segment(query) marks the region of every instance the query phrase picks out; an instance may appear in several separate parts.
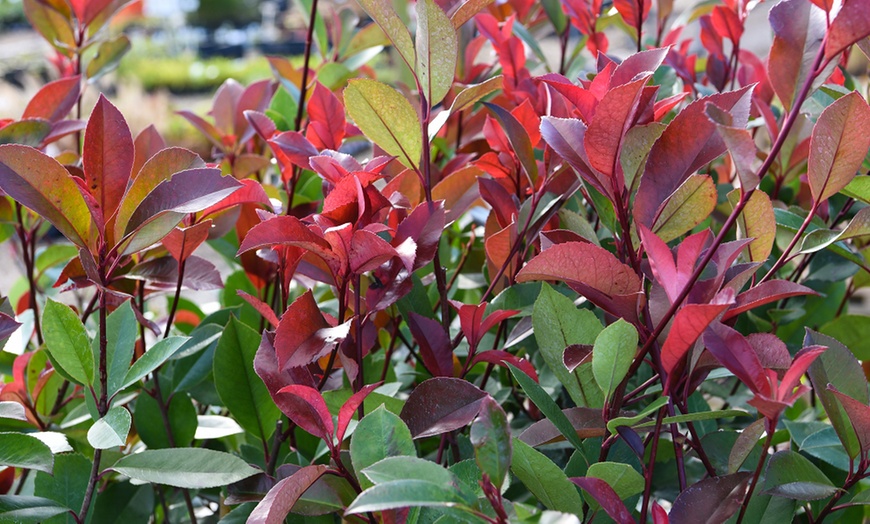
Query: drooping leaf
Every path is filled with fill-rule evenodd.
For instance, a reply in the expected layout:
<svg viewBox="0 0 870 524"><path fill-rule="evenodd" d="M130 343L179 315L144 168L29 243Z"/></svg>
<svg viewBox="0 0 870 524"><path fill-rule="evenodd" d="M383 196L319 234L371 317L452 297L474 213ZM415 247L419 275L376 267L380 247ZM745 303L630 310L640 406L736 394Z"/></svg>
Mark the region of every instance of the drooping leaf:
<svg viewBox="0 0 870 524"><path fill-rule="evenodd" d="M416 72L426 100L430 107L437 105L445 96L452 84L456 67L456 60L458 49L458 43L456 33L450 20L435 0L422 0L416 3L417 18L416 46Z"/></svg>
<svg viewBox="0 0 870 524"><path fill-rule="evenodd" d="M89 337L77 314L70 307L55 301L48 299L45 306L42 320L46 345L47 350L57 364L73 379L81 385L90 386L94 379L94 356L91 351Z"/></svg>
<svg viewBox="0 0 870 524"><path fill-rule="evenodd" d="M407 425L415 439L436 435L461 428L471 423L480 411L482 403L487 394L466 380L449 377L436 377L423 382L412 391L405 404L400 415Z"/></svg>
<svg viewBox="0 0 870 524"><path fill-rule="evenodd" d="M125 444L132 422L132 418L128 410L122 406L117 406L110 409L105 416L96 421L88 431L87 437L90 445L96 449L107 449L122 446Z"/></svg>
<svg viewBox="0 0 870 524"><path fill-rule="evenodd" d="M218 343L214 356L213 373L216 378L215 387L223 405L227 407L241 426L263 440L268 439L273 432L280 413L279 409L273 402L265 385L255 372L253 365L256 352L260 342L260 336L252 329L232 316Z"/></svg>
<svg viewBox="0 0 870 524"><path fill-rule="evenodd" d="M621 263L609 252L597 246L581 242L568 242L554 245L542 252L526 264L517 276L516 281L520 283L535 280L556 280L563 281L592 302L615 315L631 320L637 317L637 294L640 290L640 280L630 267Z"/></svg>
<svg viewBox="0 0 870 524"><path fill-rule="evenodd" d="M478 417L471 427L470 438L475 450L475 459L482 472L486 474L497 488L501 487L507 474L511 461L512 450L510 429L505 412L492 397L485 397Z"/></svg>
<svg viewBox="0 0 870 524"><path fill-rule="evenodd" d="M175 448L159 450L146 450L136 454L126 456L117 461L110 469L136 480L190 489L196 489L223 486L251 476L260 472L235 455L203 448Z"/></svg>
<svg viewBox="0 0 870 524"><path fill-rule="evenodd" d="M50 474L54 464L54 457L49 447L34 437L21 433L0 433L0 465L43 471Z"/></svg>
<svg viewBox="0 0 870 524"><path fill-rule="evenodd" d="M85 248L89 247L95 229L90 211L78 186L65 168L52 158L35 149L25 146L10 144L0 146L0 189L22 205L31 209L54 225L63 235L77 246Z"/></svg>
<svg viewBox="0 0 870 524"><path fill-rule="evenodd" d="M842 190L854 177L865 157L870 146L870 107L860 94L854 92L838 99L824 110L820 116L812 132L807 170L807 175L814 202L820 203Z"/></svg>
<svg viewBox="0 0 870 524"><path fill-rule="evenodd" d="M580 495L562 470L547 457L515 437L513 441L513 459L511 465L511 470L529 490L547 509L583 516L583 501Z"/></svg>
<svg viewBox="0 0 870 524"><path fill-rule="evenodd" d="M763 488L765 493L802 501L818 500L831 496L838 490L819 468L799 453L789 450L785 450L776 453L769 459L765 474Z"/></svg>
<svg viewBox="0 0 870 524"><path fill-rule="evenodd" d="M751 476L747 471L719 477L710 477L690 486L677 497L668 517L673 524L685 524L696 522L725 523L739 508Z"/></svg>
<svg viewBox="0 0 870 524"><path fill-rule="evenodd" d="M390 155L397 157L404 164L414 170L420 163L422 151L422 131L416 111L404 97L394 89L382 83L368 79L357 79L350 81L344 92L344 101L348 113L363 133Z"/></svg>
<svg viewBox="0 0 870 524"><path fill-rule="evenodd" d="M574 483L590 494L601 506L612 519L619 524L627 524L635 522L631 515L620 498L614 490L606 481L599 478L591 477L577 477L569 479Z"/></svg>
<svg viewBox="0 0 870 524"><path fill-rule="evenodd" d="M614 323L606 327L596 338L593 351L592 366L593 373L606 398L610 398L613 393L628 371L634 359L637 348L638 336L637 331L631 324L620 318Z"/></svg>
<svg viewBox="0 0 870 524"><path fill-rule="evenodd" d="M282 524L293 507L305 492L309 488L329 469L323 465L310 465L302 468L290 476L278 482L258 504L246 522L256 524Z"/></svg>

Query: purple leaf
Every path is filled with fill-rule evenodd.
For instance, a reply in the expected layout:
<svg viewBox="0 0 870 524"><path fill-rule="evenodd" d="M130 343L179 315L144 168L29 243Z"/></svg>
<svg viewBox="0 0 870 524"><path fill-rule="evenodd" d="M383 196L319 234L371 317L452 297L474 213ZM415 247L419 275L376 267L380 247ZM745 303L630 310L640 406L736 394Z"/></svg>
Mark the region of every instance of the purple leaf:
<svg viewBox="0 0 870 524"><path fill-rule="evenodd" d="M427 369L435 376L453 377L453 356L452 345L448 335L441 324L436 320L411 312L406 319L414 340L419 344L420 355Z"/></svg>
<svg viewBox="0 0 870 524"><path fill-rule="evenodd" d="M745 337L735 330L719 322L714 322L708 327L703 337L704 343L709 351L714 355L719 362L736 376L755 393L766 397L770 396L770 384L767 376L754 350Z"/></svg>
<svg viewBox="0 0 870 524"><path fill-rule="evenodd" d="M284 314L276 330L275 345L279 365L283 368L290 368L308 365L328 353L342 340L348 336L351 320L335 327L331 327L324 318L319 309L310 289L294 301Z"/></svg>
<svg viewBox="0 0 870 524"><path fill-rule="evenodd" d="M700 522L713 523L725 523L739 508L751 475L747 472L741 472L726 476L707 478L689 487L678 496L674 503L669 516L670 524L692 524Z"/></svg>
<svg viewBox="0 0 870 524"><path fill-rule="evenodd" d="M574 477L569 479L575 484L587 492L598 502L608 515L618 524L634 524L635 520L625 506L625 505L610 485L604 480L592 477Z"/></svg>
<svg viewBox="0 0 870 524"><path fill-rule="evenodd" d="M160 289L173 289L177 286L179 265L178 261L168 255L146 261L134 266L126 276L135 280L142 280L154 287ZM198 256L189 256L185 262L184 275L182 281L182 288L198 291L221 289L223 285L219 271L212 263Z"/></svg>
<svg viewBox="0 0 870 524"><path fill-rule="evenodd" d="M562 410L568 420L580 438L591 438L602 437L607 434L606 423L602 416L602 410L598 408L575 407ZM520 434L519 439L533 447L563 441L565 437L555 425L548 419L543 419L532 424Z"/></svg>
<svg viewBox="0 0 870 524"><path fill-rule="evenodd" d="M125 192L130 179L134 160L134 144L128 125L119 110L101 95L89 119L84 138L82 161L88 191L94 196L106 220L116 211Z"/></svg>
<svg viewBox="0 0 870 524"><path fill-rule="evenodd" d="M461 428L471 423L479 412L481 403L487 394L469 382L458 378L436 377L423 382L413 390L402 409L400 416L407 425L414 439L437 435Z"/></svg>
<svg viewBox="0 0 870 524"><path fill-rule="evenodd" d="M294 505L311 486L323 475L327 472L328 467L324 465L310 465L302 468L276 484L255 508L248 518L247 522L255 524L282 524Z"/></svg>
<svg viewBox="0 0 870 524"><path fill-rule="evenodd" d="M287 417L305 431L325 441L331 448L333 444L332 439L334 428L332 416L329 411L323 398L318 390L309 386L301 385L288 385L279 390L277 396L283 401L278 405Z"/></svg>

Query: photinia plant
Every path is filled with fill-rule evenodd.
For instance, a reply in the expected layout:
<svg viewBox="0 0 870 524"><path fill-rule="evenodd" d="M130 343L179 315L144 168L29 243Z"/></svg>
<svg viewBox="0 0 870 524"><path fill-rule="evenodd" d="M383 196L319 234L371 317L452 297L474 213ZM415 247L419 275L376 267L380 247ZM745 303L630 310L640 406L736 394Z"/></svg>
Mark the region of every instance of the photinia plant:
<svg viewBox="0 0 870 524"><path fill-rule="evenodd" d="M672 2L552 0L418 0L400 12L388 0L359 0L359 9L302 1L308 30L302 62L269 56L274 77L244 85L230 79L215 92L209 114L178 113L213 146L208 159L168 143L153 125L133 134L122 112L102 93L93 107L82 107L82 96L119 62L131 43L106 24L126 2L87 0L24 0L28 20L52 47L58 77L38 90L21 114L0 119L0 229L25 270L0 307L0 522L470 522L474 523L577 522L766 522L775 518L811 523L867 519L870 454L869 318L852 300L870 284L870 156L868 77L849 62L870 49L870 8L865 1L780 0L769 9L770 53L756 56L746 28L757 3L735 0L692 6L677 17ZM637 52L618 51L625 37Z"/></svg>

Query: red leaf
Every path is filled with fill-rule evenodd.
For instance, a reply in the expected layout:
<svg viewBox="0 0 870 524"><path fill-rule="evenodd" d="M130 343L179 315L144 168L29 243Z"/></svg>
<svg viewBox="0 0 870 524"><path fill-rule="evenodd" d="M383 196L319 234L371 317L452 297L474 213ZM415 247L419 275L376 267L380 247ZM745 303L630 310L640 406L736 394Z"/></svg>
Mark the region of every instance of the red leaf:
<svg viewBox="0 0 870 524"><path fill-rule="evenodd" d="M379 382L365 386L355 393L343 404L339 410L338 419L338 425L336 429L336 439L339 446L343 442L344 436L349 424L355 413L368 395L380 386L384 382L380 381Z"/></svg>
<svg viewBox="0 0 870 524"><path fill-rule="evenodd" d="M549 146L575 170L582 180L591 185L599 192L612 198L612 189L604 178L590 167L590 161L586 154L586 150L583 146L587 129L586 125L580 119L563 119L548 116L542 119L541 128L542 136Z"/></svg>
<svg viewBox="0 0 870 524"><path fill-rule="evenodd" d="M4 340L17 330L22 324L18 322L12 317L4 313L0 312L0 340Z"/></svg>
<svg viewBox="0 0 870 524"><path fill-rule="evenodd" d="M396 250L386 241L377 235L367 230L358 230L353 232L348 258L349 268L352 274L357 275L371 271L373 271L392 258L398 256Z"/></svg>
<svg viewBox="0 0 870 524"><path fill-rule="evenodd" d="M726 476L707 478L691 486L681 493L674 502L669 517L671 524L690 524L700 522L725 522L739 509L749 480L752 475L748 472L741 472Z"/></svg>
<svg viewBox="0 0 870 524"><path fill-rule="evenodd" d="M667 512L656 502L653 502L652 509L652 514L653 524L669 524L669 520Z"/></svg>
<svg viewBox="0 0 870 524"><path fill-rule="evenodd" d="M438 247L445 224L445 214L443 202L436 202L433 207L424 202L419 205L401 222L397 228L393 243L397 250L407 239L411 239L415 245L414 257L411 271L415 271L431 262Z"/></svg>
<svg viewBox="0 0 870 524"><path fill-rule="evenodd" d="M258 298L239 289L237 289L235 293L258 311L273 327L277 327L279 324L279 320L277 316L270 306Z"/></svg>
<svg viewBox="0 0 870 524"><path fill-rule="evenodd" d="M248 203L261 205L271 210L271 201L260 183L252 179L245 179L240 181L242 187L218 202L202 211L200 216L203 217L219 213L234 206Z"/></svg>
<svg viewBox="0 0 870 524"><path fill-rule="evenodd" d="M451 342L448 335L439 322L433 319L411 312L407 318L407 323L413 337L419 346L420 355L427 370L435 376L453 377L453 354Z"/></svg>
<svg viewBox="0 0 870 524"><path fill-rule="evenodd" d="M253 83L244 90L238 99L233 117L233 128L236 139L236 149L240 149L253 137L255 132L253 128L245 117L245 112L250 111L262 112L266 110L273 94L273 82L267 78Z"/></svg>
<svg viewBox="0 0 870 524"><path fill-rule="evenodd" d="M728 38L732 43L736 44L739 42L744 30L742 23L737 13L732 9L723 5L716 5L713 9L711 16L711 21L713 26L721 37Z"/></svg>
<svg viewBox="0 0 870 524"><path fill-rule="evenodd" d="M414 439L437 435L461 428L471 423L478 414L483 399L487 394L466 380L456 378L438 377L424 381L412 391L403 408L400 416L408 426Z"/></svg>
<svg viewBox="0 0 870 524"><path fill-rule="evenodd" d="M501 125L511 144L514 153L519 160L529 178L533 181L537 179L538 170L532 147L533 145L529 136L522 124L509 112L502 107L489 103L483 103L494 115Z"/></svg>
<svg viewBox="0 0 870 524"><path fill-rule="evenodd" d="M632 54L620 63L613 71L610 81L610 85L614 87L623 85L634 80L641 74L652 74L661 65L668 53L669 48L667 47L646 50Z"/></svg>
<svg viewBox="0 0 870 524"><path fill-rule="evenodd" d="M832 384L828 384L826 388L835 395L845 410L851 424L854 429L861 447L862 454L870 451L870 407L837 390Z"/></svg>
<svg viewBox="0 0 870 524"><path fill-rule="evenodd" d="M786 398L799 384L801 378L815 359L822 353L827 350L827 346L821 346L815 345L806 347L799 351L796 355L791 365L785 373L779 386L779 398Z"/></svg>
<svg viewBox="0 0 870 524"><path fill-rule="evenodd" d="M217 127L191 111L184 110L176 112L178 115L184 118L207 138L212 144L219 149L222 150L226 147L223 141L223 134Z"/></svg>
<svg viewBox="0 0 870 524"><path fill-rule="evenodd" d="M310 289L294 301L283 315L276 331L275 345L279 366L283 368L290 368L308 365L331 351L337 343L347 337L350 327L350 321L332 328L324 318L318 307Z"/></svg>
<svg viewBox="0 0 870 524"><path fill-rule="evenodd" d="M179 265L178 261L171 257L161 257L143 262L133 267L126 276L135 280L145 280L150 286L160 289L175 289L178 281L178 275ZM223 287L219 271L211 262L196 256L191 256L186 259L185 264L183 282L183 288L200 291L219 289Z"/></svg>
<svg viewBox="0 0 870 524"><path fill-rule="evenodd" d="M765 397L771 396L770 385L767 375L754 350L745 337L735 330L719 322L715 322L710 324L703 337L704 343L709 351L714 355L719 362L736 376L756 394Z"/></svg>
<svg viewBox="0 0 870 524"><path fill-rule="evenodd" d="M313 387L317 384L308 368L297 368L283 369L279 366L277 356L273 344L274 334L268 331L264 331L261 341L254 359L254 370L266 386L273 400L280 408L283 397L278 395L278 391L284 386L292 384L303 384Z"/></svg>
<svg viewBox="0 0 870 524"><path fill-rule="evenodd" d="M768 303L775 302L790 297L804 295L818 295L818 293L812 289L796 283L785 280L771 280L766 282L759 284L740 294L736 298L736 302L732 308L723 316L723 321L725 321L747 311Z"/></svg>
<svg viewBox="0 0 870 524"><path fill-rule="evenodd" d="M134 142L134 159L131 172L134 177L138 175L141 169L149 159L156 155L160 151L166 148L165 142L159 133L153 125L149 125L138 134Z"/></svg>
<svg viewBox="0 0 870 524"><path fill-rule="evenodd" d="M38 118L45 119L53 123L65 119L77 102L80 95L80 76L76 75L50 82L44 86L29 100L21 119Z"/></svg>
<svg viewBox="0 0 870 524"><path fill-rule="evenodd" d="M752 89L748 87L735 91L712 95L695 101L680 112L668 126L651 150L635 201L634 214L639 223L651 228L659 206L693 173L725 152L726 147L715 126L706 116L705 109L707 103L711 103L732 114L733 126L744 128L748 120Z"/></svg>
<svg viewBox="0 0 870 524"><path fill-rule="evenodd" d="M716 303L708 304L688 304L681 308L677 313L661 351L662 367L669 376L678 364L711 322L712 322L733 303L734 297L732 289L725 289L717 298Z"/></svg>
<svg viewBox="0 0 870 524"><path fill-rule="evenodd" d="M340 263L333 251L330 243L316 234L303 224L298 218L284 215L272 218L256 225L248 231L239 249L239 254L255 249L283 244L296 246L311 252L324 260L331 268L339 267Z"/></svg>
<svg viewBox="0 0 870 524"><path fill-rule="evenodd" d="M180 261L189 257L208 237L209 230L212 226L212 220L206 220L186 228L175 228L161 241L176 261Z"/></svg>
<svg viewBox="0 0 870 524"><path fill-rule="evenodd" d="M635 521L627 509L622 501L610 485L605 481L601 479L592 477L575 477L568 479L589 493L601 506L610 517L618 524L634 524Z"/></svg>
<svg viewBox="0 0 870 524"><path fill-rule="evenodd" d="M568 420L580 438L593 438L602 437L607 434L606 423L602 416L602 410L598 408L575 407L562 410ZM523 431L518 438L532 447L537 447L542 445L565 441L565 437L549 419L543 419L534 423Z"/></svg>
<svg viewBox="0 0 870 524"><path fill-rule="evenodd" d="M270 140L277 132L277 128L273 120L264 113L252 110L248 110L243 113L245 118L253 130L264 140Z"/></svg>
<svg viewBox="0 0 870 524"><path fill-rule="evenodd" d="M310 158L319 154L318 149L306 138L301 133L294 131L288 131L279 134L267 141L279 162L284 166L296 166L306 169L310 168Z"/></svg>
<svg viewBox="0 0 870 524"><path fill-rule="evenodd" d="M306 107L308 112L309 122L306 132L306 138L318 149L327 149L338 150L344 137L346 121L344 108L334 93L317 81Z"/></svg>
<svg viewBox="0 0 870 524"><path fill-rule="evenodd" d="M134 158L134 149L133 140L128 126L120 111L101 95L89 119L84 138L82 162L88 189L94 196L106 220L115 212L127 188L131 175Z"/></svg>
<svg viewBox="0 0 870 524"><path fill-rule="evenodd" d="M786 110L791 111L793 103L798 91L808 76L814 73L812 69L814 60L825 36L826 28L825 14L805 0L785 0L772 7L769 18L774 37L768 61L767 69L770 83Z"/></svg>
<svg viewBox="0 0 870 524"><path fill-rule="evenodd" d="M279 405L286 416L305 431L323 440L332 448L333 444L332 439L334 430L333 419L318 389L303 385L290 385L283 387L277 394L281 397L284 405Z"/></svg>
<svg viewBox="0 0 870 524"><path fill-rule="evenodd" d="M632 125L637 115L638 105L643 88L650 76L642 76L641 78L624 85L609 90L600 103L594 117L590 123L585 135L584 146L591 166L610 179L611 184L616 184L616 191L621 191L624 181L619 160L623 136Z"/></svg>
<svg viewBox="0 0 870 524"><path fill-rule="evenodd" d="M860 0L844 1L842 7L830 26L825 47L825 58L829 60L853 44L870 35L870 3Z"/></svg>
<svg viewBox="0 0 870 524"><path fill-rule="evenodd" d="M514 355L502 350L488 350L476 354L472 361L471 366L481 362L486 362L490 364L499 365L507 368L507 364L510 364L524 372L524 373L537 382L539 382L539 378L533 365L526 359L519 358Z"/></svg>
<svg viewBox="0 0 870 524"><path fill-rule="evenodd" d="M538 280L554 280L563 281L594 303L615 315L635 320L637 316L637 295L641 290L641 281L629 266L621 263L608 251L592 244L577 242L569 242L562 244L557 244L542 252L526 264L517 276L516 282L524 282Z"/></svg>
<svg viewBox="0 0 870 524"><path fill-rule="evenodd" d="M246 521L250 524L282 524L296 503L309 488L323 475L330 469L324 465L310 465L302 468L290 476L277 483L257 505Z"/></svg>
<svg viewBox="0 0 870 524"><path fill-rule="evenodd" d="M835 101L822 112L812 132L807 170L807 176L815 204L821 203L844 188L855 176L870 148L870 106L858 92L851 92Z"/></svg>

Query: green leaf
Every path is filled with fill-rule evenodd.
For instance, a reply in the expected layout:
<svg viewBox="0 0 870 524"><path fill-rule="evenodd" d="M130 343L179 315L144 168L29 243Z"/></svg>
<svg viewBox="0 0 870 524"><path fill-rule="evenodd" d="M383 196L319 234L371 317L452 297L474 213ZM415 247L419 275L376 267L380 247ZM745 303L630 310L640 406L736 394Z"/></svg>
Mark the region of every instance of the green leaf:
<svg viewBox="0 0 870 524"><path fill-rule="evenodd" d="M351 439L350 452L353 468L361 485L364 489L374 484L360 472L370 466L388 457L399 456L416 456L416 450L409 429L401 419L381 406L364 417L358 424Z"/></svg>
<svg viewBox="0 0 870 524"><path fill-rule="evenodd" d="M54 457L49 447L34 437L20 433L0 433L0 465L39 470L51 474L54 462Z"/></svg>
<svg viewBox="0 0 870 524"><path fill-rule="evenodd" d="M416 5L417 17L416 48L416 72L424 96L430 107L437 105L448 92L453 82L456 65L458 46L456 33L450 20L445 13L434 0L419 0Z"/></svg>
<svg viewBox="0 0 870 524"><path fill-rule="evenodd" d="M374 486L361 493L345 511L346 515L355 514L407 507L424 507L428 506L441 507L460 507L468 503L457 492L453 487L424 480L407 479L388 482Z"/></svg>
<svg viewBox="0 0 870 524"><path fill-rule="evenodd" d="M0 401L0 418L10 419L14 420L27 421L26 413L24 407L24 405L18 402L10 401Z"/></svg>
<svg viewBox="0 0 870 524"><path fill-rule="evenodd" d="M0 495L0 523L18 524L39 523L58 515L69 512L71 510L63 506L52 500L43 497L8 495Z"/></svg>
<svg viewBox="0 0 870 524"><path fill-rule="evenodd" d="M421 161L423 137L418 115L407 99L394 89L382 83L368 79L350 80L344 92L344 101L349 115L364 134L379 146L388 154L396 157L406 166L416 170Z"/></svg>
<svg viewBox="0 0 870 524"><path fill-rule="evenodd" d="M870 317L862 315L842 315L829 322L820 328L820 332L839 341L850 350L857 359L861 361L870 360Z"/></svg>
<svg viewBox="0 0 870 524"><path fill-rule="evenodd" d="M561 35L568 27L568 19L558 0L543 0L541 2L546 14L556 31L556 33Z"/></svg>
<svg viewBox="0 0 870 524"><path fill-rule="evenodd" d="M81 385L89 386L93 384L94 374L94 357L91 352L88 334L78 316L70 307L55 301L48 299L45 306L42 323L45 339L46 348L53 359L74 381Z"/></svg>
<svg viewBox="0 0 870 524"><path fill-rule="evenodd" d="M574 514L579 517L583 515L583 500L575 487L568 479L564 472L546 456L516 438L513 441L514 452L511 470L538 500L549 509Z"/></svg>
<svg viewBox="0 0 870 524"><path fill-rule="evenodd" d="M362 473L376 485L399 480L421 480L446 485L454 485L454 489L459 491L459 480L451 471L431 461L411 456L392 456L384 459L364 469Z"/></svg>
<svg viewBox="0 0 870 524"><path fill-rule="evenodd" d="M765 475L764 486L764 493L797 500L819 500L830 496L839 491L818 467L797 452L786 450L775 453L769 460Z"/></svg>
<svg viewBox="0 0 870 524"><path fill-rule="evenodd" d="M122 446L125 444L132 422L132 417L125 407L118 406L109 410L104 417L95 422L88 431L87 436L89 444L96 449L107 449Z"/></svg>
<svg viewBox="0 0 870 524"><path fill-rule="evenodd" d="M141 439L149 449L163 449L171 447L182 447L189 446L194 437L198 423L197 412L189 396L185 393L174 393L169 400L166 414L173 439L169 439L160 406L155 398L142 391L137 399L134 412L134 419L137 430Z"/></svg>
<svg viewBox="0 0 870 524"><path fill-rule="evenodd" d="M49 498L69 508L81 508L89 480L92 467L92 461L80 454L64 454L57 455L53 474L38 472L34 482L34 495ZM75 524L75 520L71 514L54 518L45 524Z"/></svg>
<svg viewBox="0 0 870 524"><path fill-rule="evenodd" d="M652 229L664 242L668 242L684 234L705 220L715 208L717 201L717 194L716 187L709 175L691 175L682 183L666 201L655 221Z"/></svg>
<svg viewBox="0 0 870 524"><path fill-rule="evenodd" d="M261 471L252 467L237 456L227 453L201 448L175 448L159 450L148 450L121 458L110 469L136 480L191 489L209 488L227 485L257 474Z"/></svg>
<svg viewBox="0 0 870 524"><path fill-rule="evenodd" d="M93 512L92 523L115 522L126 524L149 524L154 508L155 499L153 486L147 485L134 485L129 482L113 482L97 497Z"/></svg>
<svg viewBox="0 0 870 524"><path fill-rule="evenodd" d="M512 365L507 364L512 374L528 397L530 398L546 417L573 446L577 449L582 449L582 443L573 426L568 418L551 397L546 393L542 387L526 374Z"/></svg>
<svg viewBox="0 0 870 524"><path fill-rule="evenodd" d="M634 359L637 349L638 335L636 329L623 319L619 319L604 329L595 340L593 351L592 368L595 379L605 394L605 398L609 398L626 375Z"/></svg>
<svg viewBox="0 0 870 524"><path fill-rule="evenodd" d="M227 325L219 341L215 352L213 372L215 377L220 377L214 383L224 406L227 407L241 426L262 440L268 439L274 431L276 423L281 413L273 401L266 386L254 370L253 363L261 338L257 332L233 317Z"/></svg>
<svg viewBox="0 0 870 524"><path fill-rule="evenodd" d="M599 462L591 465L588 470L585 476L598 478L608 483L622 500L626 500L630 497L642 492L644 488L644 478L634 469L630 465L613 462Z"/></svg>
<svg viewBox="0 0 870 524"><path fill-rule="evenodd" d="M667 404L669 397L664 396L655 400L635 416L629 417L618 417L611 419L607 422L607 427L610 432L615 434L619 426L633 426L666 404Z"/></svg>
<svg viewBox="0 0 870 524"><path fill-rule="evenodd" d="M547 365L566 390L573 401L580 407L601 407L604 400L600 389L595 382L591 372L591 364L580 365L573 373L568 371L563 361L563 354L566 347L573 344L592 345L603 328L594 313L585 309L578 309L570 299L559 293L547 284L543 284L532 314L532 323L539 350Z"/></svg>
<svg viewBox="0 0 870 524"><path fill-rule="evenodd" d="M107 390L110 398L114 396L121 388L125 375L129 369L133 356L139 325L135 317L130 301L126 301L107 317ZM99 357L99 338L95 337L92 343L92 350L96 362ZM100 393L100 385L96 382L95 387L98 394Z"/></svg>
<svg viewBox="0 0 870 524"><path fill-rule="evenodd" d="M119 389L123 389L137 382L155 370L171 357L181 348L188 339L188 337L169 337L159 341L132 365L126 373Z"/></svg>
<svg viewBox="0 0 870 524"><path fill-rule="evenodd" d="M413 71L415 61L415 57L414 46L407 28L394 10L392 4L389 0L359 0L359 3L370 17L377 23L387 36L395 47L403 59Z"/></svg>
<svg viewBox="0 0 870 524"><path fill-rule="evenodd" d="M480 413L471 427L470 434L470 440L474 447L475 459L482 472L488 475L494 486L500 489L507 475L511 461L512 452L510 427L505 412L492 397L486 397L482 403Z"/></svg>
<svg viewBox="0 0 870 524"><path fill-rule="evenodd" d="M672 416L663 418L663 424L694 422L744 416L745 417L752 416L747 412L742 410L730 409L728 410L705 411ZM654 421L643 423L632 426L636 428L650 427L655 425Z"/></svg>
<svg viewBox="0 0 870 524"><path fill-rule="evenodd" d="M132 48L129 38L125 35L120 35L111 39L103 41L97 48L97 53L88 64L86 70L86 76L91 84L101 77L117 68L122 58Z"/></svg>

